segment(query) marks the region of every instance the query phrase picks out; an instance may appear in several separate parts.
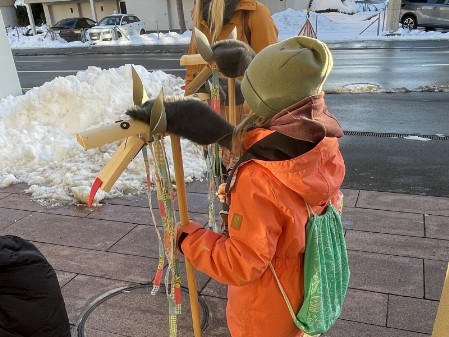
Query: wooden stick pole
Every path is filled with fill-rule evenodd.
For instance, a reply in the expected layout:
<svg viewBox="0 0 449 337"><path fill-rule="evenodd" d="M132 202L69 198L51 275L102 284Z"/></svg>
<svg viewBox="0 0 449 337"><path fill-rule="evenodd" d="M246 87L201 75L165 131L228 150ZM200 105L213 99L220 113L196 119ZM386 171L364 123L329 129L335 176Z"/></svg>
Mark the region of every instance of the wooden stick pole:
<svg viewBox="0 0 449 337"><path fill-rule="evenodd" d="M180 140L179 136L175 135L170 135L175 174L175 175L180 221L181 226L187 225L189 221L187 202L187 196L184 175L182 155ZM194 334L194 337L201 337L202 333L199 312L199 306L195 275L195 271L191 262L185 259L186 272L189 291L189 295ZM185 87L185 96L193 94L207 81L212 72L209 66L205 66L195 78ZM180 65L204 64L205 62L203 58L199 55L186 55L181 58Z"/></svg>
<svg viewBox="0 0 449 337"><path fill-rule="evenodd" d="M228 78L228 111L229 117L228 115L228 120L231 124L235 126L237 123L236 109L235 94L235 79L233 78Z"/></svg>
<svg viewBox="0 0 449 337"><path fill-rule="evenodd" d="M189 221L187 202L187 197L185 183L181 148L179 136L174 135L170 135L173 159L174 163L175 177L177 193L180 221L181 226L187 225ZM195 337L201 337L202 334L201 329L201 323L199 313L199 303L194 269L190 261L185 258L185 262L187 278L193 327Z"/></svg>

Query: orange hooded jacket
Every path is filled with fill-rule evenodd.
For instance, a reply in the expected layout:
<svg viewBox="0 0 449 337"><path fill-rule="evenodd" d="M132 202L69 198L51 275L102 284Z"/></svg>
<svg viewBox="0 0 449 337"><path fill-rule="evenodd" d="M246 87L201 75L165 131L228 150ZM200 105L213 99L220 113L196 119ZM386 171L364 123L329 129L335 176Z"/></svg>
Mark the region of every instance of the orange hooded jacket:
<svg viewBox="0 0 449 337"><path fill-rule="evenodd" d="M206 229L192 222L180 229L177 237L184 236L181 247L186 258L191 261L194 267L220 282L228 285L227 321L232 337L299 337L303 334L295 325L289 313L287 306L268 264L272 263L295 312L299 310L304 293L303 260L305 245L305 226L308 216L305 200L311 205L315 213L320 214L330 201L339 209L341 199L339 190L345 174L344 162L340 152L337 138L342 136L341 128L333 116L328 112L321 94L295 105L294 111L280 112L271 124L270 129L255 129L247 133L244 144L247 149L257 142L277 132L296 139L305 140L317 144L309 151L292 159L278 161L252 160L243 163L234 174L235 181L230 190L229 237Z"/></svg>

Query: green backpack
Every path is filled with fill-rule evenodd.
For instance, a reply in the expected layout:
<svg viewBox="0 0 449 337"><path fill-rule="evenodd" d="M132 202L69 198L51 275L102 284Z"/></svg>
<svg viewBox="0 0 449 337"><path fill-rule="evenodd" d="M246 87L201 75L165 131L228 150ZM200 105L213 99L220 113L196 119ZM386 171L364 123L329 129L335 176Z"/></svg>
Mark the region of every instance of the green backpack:
<svg viewBox="0 0 449 337"><path fill-rule="evenodd" d="M296 326L307 334L313 336L326 332L336 321L340 316L349 282L350 274L344 232L340 215L336 208L331 203L327 206L325 212L321 215L314 214L311 208L306 202L309 216L306 226L306 244L304 260L304 300L299 312L295 315L292 307L279 280L271 263L270 267L280 288Z"/></svg>

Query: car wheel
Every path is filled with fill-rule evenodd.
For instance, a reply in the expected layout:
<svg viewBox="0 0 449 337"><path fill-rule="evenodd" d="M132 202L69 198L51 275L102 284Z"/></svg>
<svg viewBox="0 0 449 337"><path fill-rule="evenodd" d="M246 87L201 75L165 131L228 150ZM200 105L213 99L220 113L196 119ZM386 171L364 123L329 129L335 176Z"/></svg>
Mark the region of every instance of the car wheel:
<svg viewBox="0 0 449 337"><path fill-rule="evenodd" d="M402 28L411 30L417 28L417 21L415 17L411 15L407 15L403 17L401 22L402 24Z"/></svg>
<svg viewBox="0 0 449 337"><path fill-rule="evenodd" d="M142 35L146 34L146 31L142 28L140 31L140 35Z"/></svg>

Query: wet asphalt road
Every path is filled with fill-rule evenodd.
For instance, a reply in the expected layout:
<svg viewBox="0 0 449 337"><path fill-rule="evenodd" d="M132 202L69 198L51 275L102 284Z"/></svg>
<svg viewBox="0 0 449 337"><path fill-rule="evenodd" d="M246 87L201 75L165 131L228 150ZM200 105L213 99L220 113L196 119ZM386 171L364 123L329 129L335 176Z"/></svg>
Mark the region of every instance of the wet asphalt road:
<svg viewBox="0 0 449 337"><path fill-rule="evenodd" d="M332 92L336 90L349 91L356 85L371 85L373 89L380 91L395 90L406 88L413 90L421 86L440 85L448 85L449 69L449 41L400 41L387 43L383 41L368 41L370 42L339 43L329 44L334 58L334 67L324 86L325 92ZM115 68L128 64L141 65L150 71L159 69L183 78L185 74L185 68L179 65L179 59L186 53L185 46L162 46L106 47L92 46L94 47L36 50L17 50L14 57L22 87L27 89L38 86L59 76L73 75L80 71L85 70L90 66L96 66L104 69Z"/></svg>
<svg viewBox="0 0 449 337"><path fill-rule="evenodd" d="M412 92L412 93L378 94L335 94L326 96L329 109L339 120L346 134L341 141L341 150L345 159L347 172L343 187L359 189L396 192L449 197L449 93Z"/></svg>

